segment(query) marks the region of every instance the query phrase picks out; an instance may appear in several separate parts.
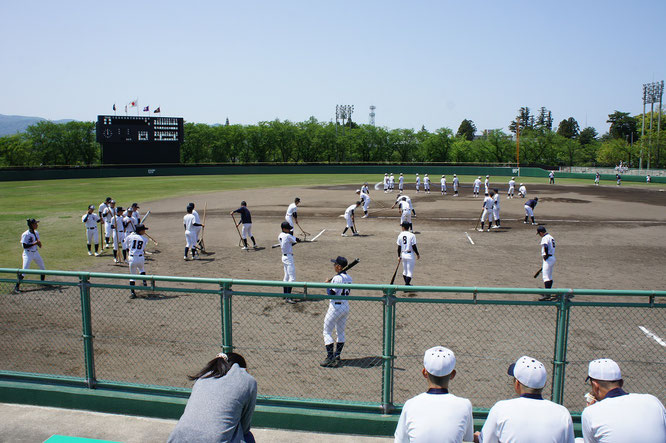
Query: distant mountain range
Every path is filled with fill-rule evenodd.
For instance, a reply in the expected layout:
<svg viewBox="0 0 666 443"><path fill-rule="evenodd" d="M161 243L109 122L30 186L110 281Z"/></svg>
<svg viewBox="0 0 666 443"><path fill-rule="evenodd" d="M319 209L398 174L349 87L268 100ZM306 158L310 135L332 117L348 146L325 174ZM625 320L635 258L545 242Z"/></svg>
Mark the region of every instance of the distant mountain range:
<svg viewBox="0 0 666 443"><path fill-rule="evenodd" d="M46 119L39 117L32 117L12 115L6 115L0 114L0 136L8 135L23 132L30 126ZM61 124L73 121L73 119L63 119L59 120L54 120L53 123Z"/></svg>

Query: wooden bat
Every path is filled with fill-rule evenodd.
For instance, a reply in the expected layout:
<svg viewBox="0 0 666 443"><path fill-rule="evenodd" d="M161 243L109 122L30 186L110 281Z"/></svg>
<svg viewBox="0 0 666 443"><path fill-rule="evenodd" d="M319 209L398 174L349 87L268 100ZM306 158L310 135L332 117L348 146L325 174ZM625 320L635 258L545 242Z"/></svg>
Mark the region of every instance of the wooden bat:
<svg viewBox="0 0 666 443"><path fill-rule="evenodd" d="M198 245L201 247L199 249L203 252L205 252L204 236L205 224L206 216L207 204L207 200L205 203L203 219L203 225L201 231L201 237L198 241Z"/></svg>
<svg viewBox="0 0 666 443"><path fill-rule="evenodd" d="M390 282L391 285L393 285L397 274L397 272L401 262L401 257L400 257L397 264Z"/></svg>
<svg viewBox="0 0 666 443"><path fill-rule="evenodd" d="M123 263L123 255L122 257L123 246L120 241L118 227L118 217L117 211L113 207L113 225L115 232L116 236L113 240L116 247L116 255L117 263ZM122 219L121 217L120 223L122 223Z"/></svg>
<svg viewBox="0 0 666 443"><path fill-rule="evenodd" d="M146 233L143 234L152 241L155 245L156 246L158 246L158 242L151 237L151 236Z"/></svg>
<svg viewBox="0 0 666 443"><path fill-rule="evenodd" d="M535 278L536 279L542 271L542 268L538 268L540 269L534 274L533 278Z"/></svg>
<svg viewBox="0 0 666 443"><path fill-rule="evenodd" d="M345 272L350 269L357 265L360 261L360 260L361 259L357 258L355 259L345 267L343 268L341 272Z"/></svg>

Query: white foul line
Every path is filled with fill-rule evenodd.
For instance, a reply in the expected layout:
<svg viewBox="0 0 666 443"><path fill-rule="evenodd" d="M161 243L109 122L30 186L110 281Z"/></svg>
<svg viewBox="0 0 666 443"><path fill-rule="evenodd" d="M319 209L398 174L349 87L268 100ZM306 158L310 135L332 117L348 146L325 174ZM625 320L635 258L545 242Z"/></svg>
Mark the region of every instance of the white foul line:
<svg viewBox="0 0 666 443"><path fill-rule="evenodd" d="M471 244L473 245L475 244L467 232L464 232L468 239Z"/></svg>
<svg viewBox="0 0 666 443"><path fill-rule="evenodd" d="M647 336L653 339L659 344L664 347L666 347L666 342L643 326L639 326L639 329Z"/></svg>

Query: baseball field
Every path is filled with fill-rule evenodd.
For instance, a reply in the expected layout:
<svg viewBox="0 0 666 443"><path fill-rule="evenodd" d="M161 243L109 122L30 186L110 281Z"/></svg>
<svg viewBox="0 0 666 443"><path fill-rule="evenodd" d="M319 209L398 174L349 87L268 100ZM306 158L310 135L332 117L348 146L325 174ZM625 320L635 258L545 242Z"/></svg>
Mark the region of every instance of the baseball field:
<svg viewBox="0 0 666 443"><path fill-rule="evenodd" d="M369 218L355 218L360 237L341 237L344 210L358 198L354 191L365 181L375 185L382 176L304 175L292 176L274 175L123 178L0 183L0 268L21 266L19 238L28 217L40 219L41 253L48 269L127 273L127 267L114 264L108 249L100 258L87 256L81 218L88 204L98 204L109 195L124 207L138 201L143 214L150 210L146 225L158 245L150 244L146 265L147 274L245 279L282 280L281 250L270 248L276 242L287 205L300 196L299 222L312 236L325 230L316 242L299 244L294 249L296 280L320 282L334 274L330 259L339 255L362 260L350 273L355 283L388 283L397 263L398 210L391 208L398 192L385 193L371 186ZM526 179L527 198L540 197L534 217L557 240L554 288L629 289L664 290L666 198L662 185L600 183L570 179L549 186L546 179ZM325 356L321 328L328 301L287 304L280 298L234 297L234 342L260 383L259 394L377 402L381 380L382 306L378 301L352 302L342 368L320 368L318 363ZM431 293L399 294L413 301L397 304L395 401L402 402L425 387L419 372L423 350L438 343L452 348L458 357L458 374L451 390L471 398L475 407L490 407L494 401L513 394L504 374L507 365L525 353L551 363L555 326L554 306L496 306L418 303L418 299L442 298ZM532 277L541 264L536 227L523 224L525 198L506 199L507 177L491 178L491 186L500 190L502 228L484 232L474 231L483 198L472 198L471 177L461 177L460 196L441 195L437 177L429 194L415 192L412 176L407 178L406 190L417 212L413 222L421 259L416 262L413 285L542 288L542 279ZM99 379L177 386L189 386L184 374L195 372L220 349L219 296L194 294L183 291L130 300L126 290L93 290L93 322ZM586 361L604 356L631 363L626 382L664 399L663 381L666 377L666 323L663 309L608 307L575 307L571 316L565 406L582 409ZM41 291L30 285L18 296L9 294L12 285L3 285L0 300L3 339L0 345L0 369L81 376L79 289L64 287ZM206 213L204 237L207 252L199 261L183 261L183 215L188 202L194 202L201 217ZM239 235L228 213L245 200L253 216L253 234L261 248L246 251L239 248ZM485 296L516 301L534 301L538 296ZM381 295L359 290L356 295ZM662 345L642 329L662 339ZM471 298L453 294L446 298Z"/></svg>

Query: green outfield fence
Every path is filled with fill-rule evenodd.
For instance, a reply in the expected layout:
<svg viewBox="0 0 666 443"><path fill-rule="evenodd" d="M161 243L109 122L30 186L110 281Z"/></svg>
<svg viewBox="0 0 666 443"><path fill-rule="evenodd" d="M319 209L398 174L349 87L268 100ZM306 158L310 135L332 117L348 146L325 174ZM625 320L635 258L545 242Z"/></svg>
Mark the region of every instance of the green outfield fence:
<svg viewBox="0 0 666 443"><path fill-rule="evenodd" d="M349 284L351 309L342 364L340 368L321 368L318 363L325 357L321 327L328 304L324 283L291 282L298 304L283 303L283 282L164 276L135 276L140 299L129 299L128 274L7 269L2 267L0 276L0 401L60 406L178 419L190 392L186 375L196 372L220 350L241 352L247 359L250 373L257 379L260 393L255 424L259 426L391 436L403 402L426 389L420 372L424 350L435 345L445 345L456 352L458 376L451 383L451 391L472 401L477 429L494 402L515 395L505 369L521 355L531 355L547 365L550 378L544 394L569 408L578 421L588 387L584 384L588 360L607 356L619 362L629 391L650 393L665 401L666 350L659 338L666 336L666 291L405 286ZM11 292L20 273L26 273L19 294ZM536 302L543 293L559 296L556 301ZM37 275L46 274L46 281L40 281Z"/></svg>

